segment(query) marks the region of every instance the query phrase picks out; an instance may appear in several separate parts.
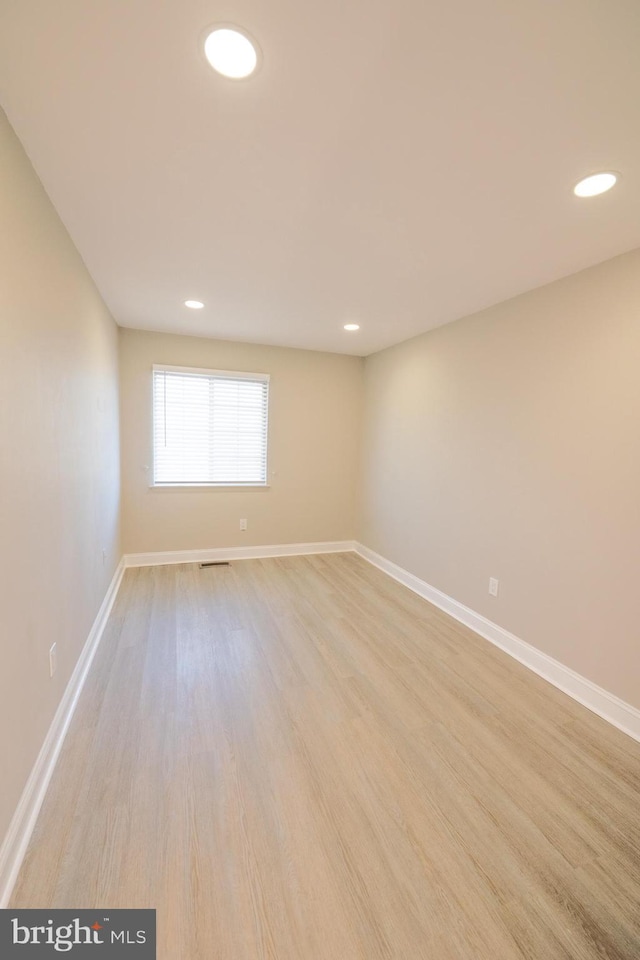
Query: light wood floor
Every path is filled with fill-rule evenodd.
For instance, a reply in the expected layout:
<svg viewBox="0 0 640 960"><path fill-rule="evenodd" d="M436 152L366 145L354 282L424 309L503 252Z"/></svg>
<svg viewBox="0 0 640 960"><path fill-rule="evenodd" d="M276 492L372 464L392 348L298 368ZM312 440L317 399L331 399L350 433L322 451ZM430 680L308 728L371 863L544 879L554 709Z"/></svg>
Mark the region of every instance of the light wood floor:
<svg viewBox="0 0 640 960"><path fill-rule="evenodd" d="M203 570L194 565L129 570L87 682L11 903L23 907L157 907L160 960L523 960L639 960L640 949L640 747L481 639L352 554L244 562Z"/></svg>

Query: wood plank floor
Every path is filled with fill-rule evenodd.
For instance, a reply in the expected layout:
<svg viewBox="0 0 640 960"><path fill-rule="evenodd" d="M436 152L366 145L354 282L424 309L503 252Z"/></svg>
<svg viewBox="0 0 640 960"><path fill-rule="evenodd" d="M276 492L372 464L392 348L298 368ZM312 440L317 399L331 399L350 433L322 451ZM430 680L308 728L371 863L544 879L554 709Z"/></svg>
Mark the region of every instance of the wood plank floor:
<svg viewBox="0 0 640 960"><path fill-rule="evenodd" d="M496 649L353 554L236 562L229 567L172 566L129 570L87 682L14 893L13 907L156 907L161 960L518 960L638 960L640 954L640 747Z"/></svg>

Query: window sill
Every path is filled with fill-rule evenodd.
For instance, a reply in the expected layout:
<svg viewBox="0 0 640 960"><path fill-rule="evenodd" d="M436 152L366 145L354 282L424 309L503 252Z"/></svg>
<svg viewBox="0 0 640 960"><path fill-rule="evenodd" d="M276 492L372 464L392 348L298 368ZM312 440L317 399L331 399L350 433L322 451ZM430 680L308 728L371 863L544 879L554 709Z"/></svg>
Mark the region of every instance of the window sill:
<svg viewBox="0 0 640 960"><path fill-rule="evenodd" d="M150 490L199 490L197 491L208 490L236 491L245 490L264 490L270 488L270 484L216 484L194 483L152 483L148 485Z"/></svg>

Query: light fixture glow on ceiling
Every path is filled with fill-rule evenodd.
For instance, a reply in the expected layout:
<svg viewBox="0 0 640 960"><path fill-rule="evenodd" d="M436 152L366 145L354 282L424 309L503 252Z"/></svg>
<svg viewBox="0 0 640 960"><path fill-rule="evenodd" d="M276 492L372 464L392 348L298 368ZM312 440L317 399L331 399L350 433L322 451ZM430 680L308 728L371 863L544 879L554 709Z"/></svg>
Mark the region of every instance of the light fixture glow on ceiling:
<svg viewBox="0 0 640 960"><path fill-rule="evenodd" d="M579 197L583 198L596 196L609 190L617 183L617 175L611 172L602 172L587 177L578 182L574 188L574 194Z"/></svg>
<svg viewBox="0 0 640 960"><path fill-rule="evenodd" d="M204 307L204 303L200 301L196 300L185 300L184 303L185 306L191 309L201 309Z"/></svg>
<svg viewBox="0 0 640 960"><path fill-rule="evenodd" d="M359 324L353 323L348 323L344 325L344 330L349 331L356 331L360 329Z"/></svg>
<svg viewBox="0 0 640 960"><path fill-rule="evenodd" d="M242 79L252 74L256 68L258 61L257 48L253 41L241 31L235 28L225 26L216 28L210 32L205 41L204 48L206 58L214 70L226 77L233 79Z"/></svg>

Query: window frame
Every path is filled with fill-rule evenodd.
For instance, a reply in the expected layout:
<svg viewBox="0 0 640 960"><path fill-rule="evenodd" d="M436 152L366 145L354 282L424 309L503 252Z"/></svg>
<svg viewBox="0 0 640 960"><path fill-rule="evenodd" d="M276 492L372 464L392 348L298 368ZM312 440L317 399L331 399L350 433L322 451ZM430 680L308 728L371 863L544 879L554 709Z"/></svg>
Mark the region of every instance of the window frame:
<svg viewBox="0 0 640 960"><path fill-rule="evenodd" d="M270 420L269 416L271 375L267 373L215 369L154 363L152 367L151 384L151 474L149 486L153 490L242 489L265 489L269 487ZM156 481L155 407L155 374L158 372L190 374L228 380L246 380L266 384L265 427L265 478L263 482L247 481L215 482L217 481L175 482Z"/></svg>

